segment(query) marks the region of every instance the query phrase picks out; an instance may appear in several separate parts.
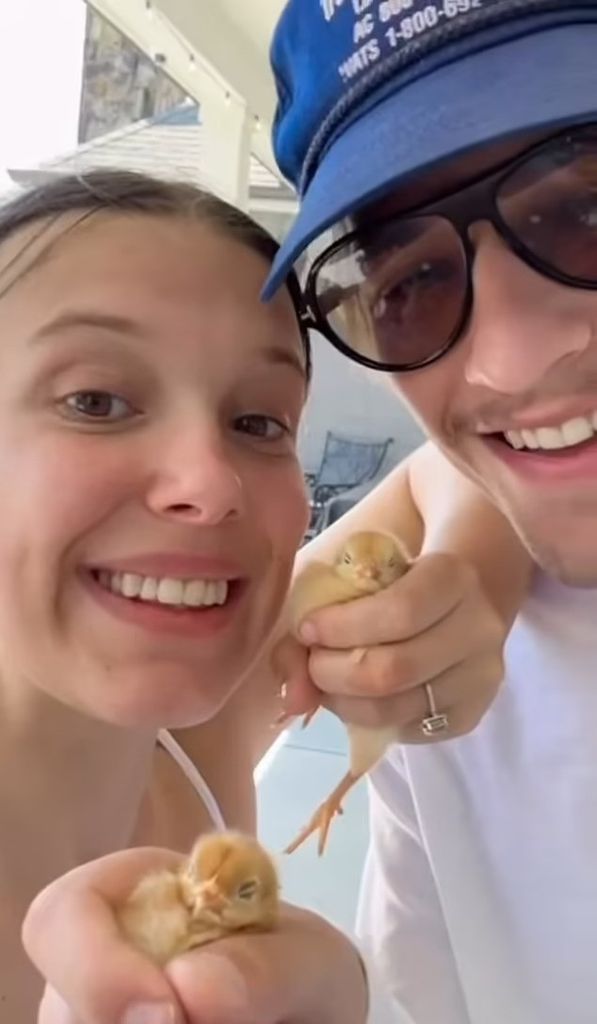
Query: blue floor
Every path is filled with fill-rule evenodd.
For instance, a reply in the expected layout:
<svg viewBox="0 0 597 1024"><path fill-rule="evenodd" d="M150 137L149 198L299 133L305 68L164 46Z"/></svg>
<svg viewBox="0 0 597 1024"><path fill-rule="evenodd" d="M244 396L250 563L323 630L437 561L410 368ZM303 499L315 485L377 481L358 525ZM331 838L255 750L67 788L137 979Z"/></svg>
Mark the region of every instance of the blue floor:
<svg viewBox="0 0 597 1024"><path fill-rule="evenodd" d="M258 785L259 834L264 844L275 853L282 850L308 820L321 801L333 790L347 768L346 734L338 719L322 710L305 731L295 725ZM311 837L295 854L278 858L284 896L287 900L317 911L345 930L353 928L360 876L367 843L367 802L365 784L361 783L346 797L343 816L337 817L333 825L325 854L318 858L316 837Z"/></svg>

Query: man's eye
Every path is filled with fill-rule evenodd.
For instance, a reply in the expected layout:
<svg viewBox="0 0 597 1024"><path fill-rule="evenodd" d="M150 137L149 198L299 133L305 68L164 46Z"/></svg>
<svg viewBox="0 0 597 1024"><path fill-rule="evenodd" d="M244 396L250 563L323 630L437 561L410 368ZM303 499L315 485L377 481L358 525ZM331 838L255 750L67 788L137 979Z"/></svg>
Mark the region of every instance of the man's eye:
<svg viewBox="0 0 597 1024"><path fill-rule="evenodd" d="M236 419L235 424L236 429L251 436L270 441L278 440L288 434L289 430L287 426L273 417L261 414L246 414Z"/></svg>
<svg viewBox="0 0 597 1024"><path fill-rule="evenodd" d="M134 415L136 411L129 402L119 396L112 393L100 390L87 390L76 392L66 396L61 403L71 417L83 420L100 420L112 422L117 422L129 418Z"/></svg>
<svg viewBox="0 0 597 1024"><path fill-rule="evenodd" d="M434 262L423 262L409 272L405 272L384 283L383 287L376 296L370 299L371 311L374 319L379 320L410 302L444 286L454 275L454 270L449 261L438 261Z"/></svg>

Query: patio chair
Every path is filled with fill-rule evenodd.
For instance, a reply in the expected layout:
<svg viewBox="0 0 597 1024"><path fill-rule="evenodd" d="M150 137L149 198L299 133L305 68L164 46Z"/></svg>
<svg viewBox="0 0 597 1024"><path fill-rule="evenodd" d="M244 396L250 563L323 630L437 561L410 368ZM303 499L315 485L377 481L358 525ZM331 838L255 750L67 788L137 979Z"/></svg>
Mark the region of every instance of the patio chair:
<svg viewBox="0 0 597 1024"><path fill-rule="evenodd" d="M328 502L343 492L354 488L373 480L380 469L393 439L359 439L340 435L328 430L321 462L317 472L304 474L311 491L310 501L311 513L307 539L314 537L322 528L325 509Z"/></svg>

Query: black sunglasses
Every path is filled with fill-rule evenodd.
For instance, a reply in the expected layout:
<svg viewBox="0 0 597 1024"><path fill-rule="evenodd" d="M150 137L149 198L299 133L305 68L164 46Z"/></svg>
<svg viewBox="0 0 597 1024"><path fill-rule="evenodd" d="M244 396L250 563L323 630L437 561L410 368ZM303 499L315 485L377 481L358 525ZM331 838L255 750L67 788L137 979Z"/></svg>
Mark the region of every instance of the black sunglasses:
<svg viewBox="0 0 597 1024"><path fill-rule="evenodd" d="M525 263L548 278L575 288L597 289L597 123L561 133L532 147L454 194L409 211L361 225L333 242L314 260L307 277L302 321L305 327L318 330L338 349L360 364L386 372L404 372L434 363L455 345L465 329L473 304L473 266L475 251L467 230L473 222L489 221L512 251Z"/></svg>

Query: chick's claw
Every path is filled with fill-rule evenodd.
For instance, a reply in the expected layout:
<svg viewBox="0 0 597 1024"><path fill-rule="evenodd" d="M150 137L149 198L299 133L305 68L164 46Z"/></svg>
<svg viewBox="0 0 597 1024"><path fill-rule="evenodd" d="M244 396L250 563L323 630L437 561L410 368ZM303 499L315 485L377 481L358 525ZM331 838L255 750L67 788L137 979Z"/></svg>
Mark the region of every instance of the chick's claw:
<svg viewBox="0 0 597 1024"><path fill-rule="evenodd" d="M318 853L320 857L324 852L331 823L336 814L340 815L344 812L341 806L330 806L329 800L322 804L318 809L308 825L302 830L296 838L284 851L285 854L290 854L296 851L307 839L312 833L319 832Z"/></svg>
<svg viewBox="0 0 597 1024"><path fill-rule="evenodd" d="M318 808L308 825L303 828L295 840L283 851L286 855L294 852L305 842L307 838L315 832L319 832L318 855L322 856L325 850L330 829L335 816L343 815L342 800L359 779L349 772L344 777L329 797Z"/></svg>
<svg viewBox="0 0 597 1024"><path fill-rule="evenodd" d="M400 541L391 534L379 531L358 531L350 536L339 549L332 564L315 561L309 562L296 579L291 590L289 605L292 632L296 634L301 623L307 615L329 605L345 603L375 593L388 587L407 572L411 564L408 553ZM328 833L335 815L341 813L341 799L360 777L372 768L396 737L394 728L365 728L347 725L351 769L331 795L320 807L309 824L284 852L292 853L314 832L319 832L319 855L325 850ZM358 647L351 652L350 663L357 667L367 655L367 647ZM303 728L307 727L318 708L309 712L303 719Z"/></svg>

